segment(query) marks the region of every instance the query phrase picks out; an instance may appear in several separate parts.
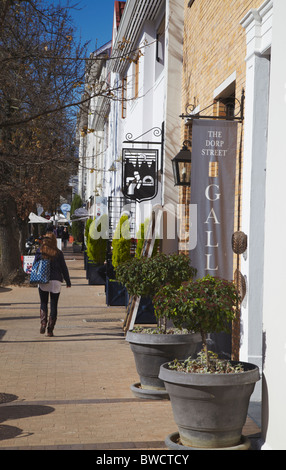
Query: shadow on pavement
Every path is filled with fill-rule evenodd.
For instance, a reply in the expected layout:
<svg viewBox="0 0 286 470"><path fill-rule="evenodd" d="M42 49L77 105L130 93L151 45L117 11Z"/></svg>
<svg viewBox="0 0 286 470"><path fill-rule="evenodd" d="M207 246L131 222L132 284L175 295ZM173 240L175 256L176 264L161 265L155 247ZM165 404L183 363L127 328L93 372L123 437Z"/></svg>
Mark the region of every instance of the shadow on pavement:
<svg viewBox="0 0 286 470"><path fill-rule="evenodd" d="M0 393L0 423L2 423L9 420L25 418L35 416L39 416L48 414L53 412L54 408L49 406L35 405L25 405L25 403L17 404L10 405L9 403L18 399L18 396L12 394ZM26 437L32 433L25 433L22 429L15 426L6 425L0 424L0 440L12 439L16 437Z"/></svg>
<svg viewBox="0 0 286 470"><path fill-rule="evenodd" d="M46 415L52 413L54 410L54 408L49 406L35 405L26 405L23 403L18 405L17 404L13 405L4 405L0 406L0 423L10 420L38 416Z"/></svg>
<svg viewBox="0 0 286 470"><path fill-rule="evenodd" d="M24 431L19 428L13 426L1 425L0 426L0 441L2 440L6 440L15 438L19 436L25 437L30 433L24 433L22 432Z"/></svg>

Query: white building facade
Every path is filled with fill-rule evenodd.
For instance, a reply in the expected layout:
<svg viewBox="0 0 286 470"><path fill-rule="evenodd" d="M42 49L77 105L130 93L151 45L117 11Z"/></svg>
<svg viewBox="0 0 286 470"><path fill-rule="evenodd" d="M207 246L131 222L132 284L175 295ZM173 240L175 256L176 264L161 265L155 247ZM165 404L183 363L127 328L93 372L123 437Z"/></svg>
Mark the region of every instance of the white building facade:
<svg viewBox="0 0 286 470"><path fill-rule="evenodd" d="M91 217L95 218L101 211L100 206L103 186L105 179L105 174L106 170L104 165L106 152L108 144L106 131L107 127L105 116L109 113L109 106L106 111L104 108L109 102L104 98L109 89L109 82L107 74L107 64L111 51L111 41L103 46L90 56L90 60L87 63L87 68L85 88L85 93L82 98L84 102L80 111L78 126L79 163L78 180L78 190L84 205ZM90 95L92 99L87 99Z"/></svg>
<svg viewBox="0 0 286 470"><path fill-rule="evenodd" d="M270 78L269 109L268 142L266 161L265 212L264 235L265 233L264 248L263 316L264 357L263 378L263 436L265 440L265 448L286 450L286 409L284 405L285 401L286 379L286 321L284 300L285 276L285 254L280 242L285 232L286 224L283 214L284 202L283 204L284 173L286 149L285 138L286 112L286 65L284 52L286 7L285 0L273 0L273 11Z"/></svg>
<svg viewBox="0 0 286 470"><path fill-rule="evenodd" d="M286 449L286 410L285 406L286 374L286 319L284 303L285 275L284 251L280 241L286 231L283 203L284 173L286 149L285 137L286 121L286 62L284 58L286 5L285 0L264 0L259 8L250 10L241 21L247 47L246 64L243 181L241 230L248 236L248 249L241 258L241 271L246 281L247 294L242 307L240 359L259 365L262 375L261 385L256 388L254 399L262 401L262 435L265 449ZM123 149L158 149L158 187L155 197L147 201L136 202L136 225L143 221L151 206L160 205L173 216L178 202L178 192L174 185L171 161L181 146L181 132L179 118L181 111L181 85L183 42L184 5L178 0L127 0L119 22L115 13L113 28L112 51L102 70L104 79L109 81L112 94L107 93L91 105L87 126L89 130L80 143L80 156L79 189L86 204L94 197L90 209L93 216L98 215L96 200L108 202L109 198L125 198L122 189ZM177 238L163 237L163 251L178 251ZM159 133L154 134L154 129L159 129ZM90 154L95 160L89 160Z"/></svg>
<svg viewBox="0 0 286 470"><path fill-rule="evenodd" d="M153 197L134 201L136 216L135 226L137 231L140 223L150 216L151 207L159 205L168 211L170 220L172 220L178 199L177 189L174 185L171 161L180 148L180 127L177 121L181 111L181 91L183 20L184 9L182 3L177 0L129 0L125 2L115 2L112 45L112 51L101 70L99 79L108 81L110 92L90 102L87 112L87 132L81 135L80 148L80 171L79 186L83 200L89 208L92 215L97 215L96 200L104 200L107 205L110 198L124 198L128 201L130 195L122 192L123 187L122 178L124 150L137 152L138 148L144 151L156 150L157 166L155 174L157 188ZM177 251L176 231L172 228L171 239L163 234L163 251ZM87 76L87 87L90 80Z"/></svg>
<svg viewBox="0 0 286 470"><path fill-rule="evenodd" d="M119 99L111 102L109 135L110 141L107 167L117 168L110 180L108 194L116 197L122 195L122 164L124 165L124 156L139 149L157 151L158 164L156 174L158 185L155 196L145 201L137 201L136 227L150 214L151 207L159 205L171 213L178 201L177 191L174 187L171 160L180 148L180 129L177 121L181 110L181 90L183 19L183 5L176 0L147 1L129 0L126 4L117 33L113 35L113 46L109 69L111 73L112 88L119 90ZM176 237L169 239L166 234L161 234L163 241L162 251L177 250ZM126 196L132 193L132 182Z"/></svg>
<svg viewBox="0 0 286 470"><path fill-rule="evenodd" d="M286 5L285 0L265 0L259 8L250 10L240 24L245 30L247 48L246 65L245 139L244 144L244 159L242 207L242 229L248 236L248 250L242 261L241 270L247 282L247 300L242 308L242 329L241 360L253 362L260 366L262 374L262 426L263 450L286 450L286 410L285 406L286 374L286 320L283 293L286 279L284 253L280 240L285 232L285 219L283 215L283 202L284 172L286 149L284 136L286 125L286 63L284 58Z"/></svg>

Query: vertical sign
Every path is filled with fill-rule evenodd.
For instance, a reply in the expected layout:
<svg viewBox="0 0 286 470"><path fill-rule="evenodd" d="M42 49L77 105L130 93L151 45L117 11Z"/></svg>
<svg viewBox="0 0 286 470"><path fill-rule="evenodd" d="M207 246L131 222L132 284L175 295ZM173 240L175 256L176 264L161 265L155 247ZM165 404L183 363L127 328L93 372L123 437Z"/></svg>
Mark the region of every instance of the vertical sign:
<svg viewBox="0 0 286 470"><path fill-rule="evenodd" d="M192 165L191 182L191 204L197 204L197 245L190 253L192 265L198 269L197 277L202 277L208 274L230 280L233 280L233 255L231 241L234 225L235 181L237 137L237 122L231 121L205 120L193 121Z"/></svg>

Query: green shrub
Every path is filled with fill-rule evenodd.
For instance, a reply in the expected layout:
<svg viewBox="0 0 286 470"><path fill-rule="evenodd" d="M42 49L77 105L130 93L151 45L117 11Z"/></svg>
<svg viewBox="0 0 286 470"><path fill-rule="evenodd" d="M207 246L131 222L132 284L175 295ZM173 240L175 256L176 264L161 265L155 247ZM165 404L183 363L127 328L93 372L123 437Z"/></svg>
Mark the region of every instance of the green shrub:
<svg viewBox="0 0 286 470"><path fill-rule="evenodd" d="M149 220L150 219L146 219L144 222L140 224L140 227L136 235L137 237L137 242L135 255L136 259L141 257L142 250L144 245L146 232L148 228ZM156 239L154 245L153 249L152 256L155 256L157 254L159 245L159 239Z"/></svg>
<svg viewBox="0 0 286 470"><path fill-rule="evenodd" d="M115 269L121 264L131 259L131 242L130 229L129 218L127 215L123 215L120 219L115 230L114 236L112 242L112 264Z"/></svg>
<svg viewBox="0 0 286 470"><path fill-rule="evenodd" d="M86 237L87 255L90 260L97 264L104 264L106 257L107 246L108 236L108 215L104 214L96 219L90 222L86 228L87 235Z"/></svg>
<svg viewBox="0 0 286 470"><path fill-rule="evenodd" d="M75 221L73 222L72 223L71 232L73 237L75 241L82 242L83 236L83 223L80 221ZM74 215L75 210L82 207L82 200L80 196L76 194L75 194L72 201L71 205L70 216Z"/></svg>
<svg viewBox="0 0 286 470"><path fill-rule="evenodd" d="M158 254L153 257L147 257L135 258L117 267L116 272L117 279L125 286L130 296L135 295L152 298L161 287L167 284L173 285L173 289L177 289L181 285L182 281L186 281L190 279L195 275L196 271L190 264L190 260L187 255L174 253L172 254Z"/></svg>
<svg viewBox="0 0 286 470"><path fill-rule="evenodd" d="M238 292L234 282L214 277L208 275L200 279L183 282L181 286L175 289L173 285L169 284L162 286L153 299L154 306L157 318L166 318L172 321L175 327L181 327L182 324L190 331L200 333L202 337L203 346L208 365L209 365L209 352L207 346L207 334L212 333L229 332L231 326L231 322L235 319L236 312L236 308L240 300Z"/></svg>
<svg viewBox="0 0 286 470"><path fill-rule="evenodd" d="M183 281L187 281L195 276L196 270L190 264L190 259L187 255L174 253L172 254L157 254L153 257L148 257L134 258L128 262L119 265L116 270L116 278L121 284L125 286L130 296L148 297L153 299L157 292L165 285L170 285L173 290L177 290ZM167 330L167 322L159 316L158 317L155 309L155 314L160 328L163 328L165 333Z"/></svg>
<svg viewBox="0 0 286 470"><path fill-rule="evenodd" d="M86 222L85 229L85 239L86 245L87 245L89 238L89 232L90 226L92 222L92 219L88 219Z"/></svg>

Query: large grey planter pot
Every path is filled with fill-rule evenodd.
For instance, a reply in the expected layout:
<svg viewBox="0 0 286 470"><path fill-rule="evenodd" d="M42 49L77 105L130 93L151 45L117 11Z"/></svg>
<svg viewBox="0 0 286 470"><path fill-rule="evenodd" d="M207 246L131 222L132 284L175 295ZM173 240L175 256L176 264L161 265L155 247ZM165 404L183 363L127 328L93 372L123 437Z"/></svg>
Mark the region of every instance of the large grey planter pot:
<svg viewBox="0 0 286 470"><path fill-rule="evenodd" d="M242 429L246 420L250 397L259 378L259 370L257 366L249 363L243 363L246 372L234 374L206 374L186 373L170 370L167 364L163 364L160 368L159 378L164 381L166 389L170 397L174 418L177 425L182 445L192 448L214 449L238 446L242 439Z"/></svg>
<svg viewBox="0 0 286 470"><path fill-rule="evenodd" d="M158 378L160 366L166 362L172 361L175 359L185 359L195 354L197 346L201 339L200 334L177 334L171 335L157 334L135 333L129 330L125 338L129 343L134 356L137 371L140 378L140 387L136 386L137 391L136 396L140 396L140 388L142 391L142 398L146 398L145 390L153 391L149 396L149 398L159 399L161 395L164 399L169 396L161 393L165 390L164 382Z"/></svg>

